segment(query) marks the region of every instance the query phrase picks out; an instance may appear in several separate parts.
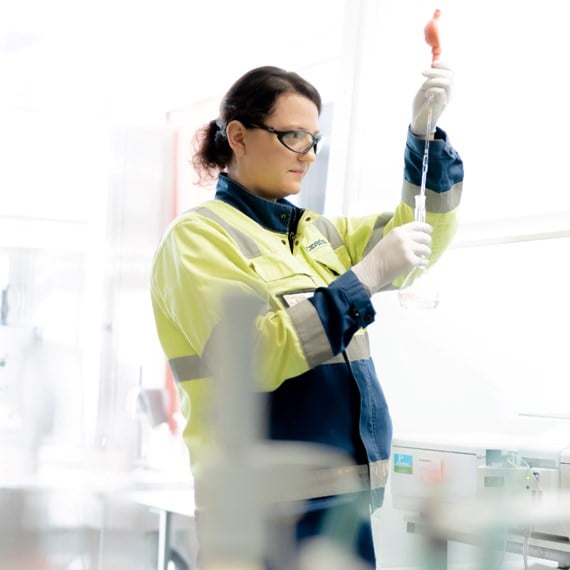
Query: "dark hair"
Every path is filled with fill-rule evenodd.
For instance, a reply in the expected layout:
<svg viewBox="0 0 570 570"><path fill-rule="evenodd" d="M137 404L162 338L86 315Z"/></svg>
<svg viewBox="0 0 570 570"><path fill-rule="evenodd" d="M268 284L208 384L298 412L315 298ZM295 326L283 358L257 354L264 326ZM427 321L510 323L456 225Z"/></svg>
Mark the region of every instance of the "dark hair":
<svg viewBox="0 0 570 570"><path fill-rule="evenodd" d="M276 101L279 96L286 93L296 93L306 97L315 104L320 115L321 109L321 98L319 92L311 84L294 72L289 72L277 67L263 66L249 71L236 81L226 94L220 105L218 118L209 122L196 132L193 139L195 153L192 159L192 163L199 177L199 184L206 184L215 179L220 171L226 168L233 155L226 136L226 125L233 120L238 120L247 126L252 124L263 123L273 110Z"/></svg>

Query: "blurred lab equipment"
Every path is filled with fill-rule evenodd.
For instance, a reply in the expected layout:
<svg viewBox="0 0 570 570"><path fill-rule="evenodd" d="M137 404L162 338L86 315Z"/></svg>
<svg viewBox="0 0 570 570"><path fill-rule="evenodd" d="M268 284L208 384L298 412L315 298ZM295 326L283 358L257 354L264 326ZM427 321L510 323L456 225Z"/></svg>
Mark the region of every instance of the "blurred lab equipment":
<svg viewBox="0 0 570 570"><path fill-rule="evenodd" d="M157 347L159 373L152 374L150 350L138 349L138 354L121 351L110 356L111 332L119 333L118 320L99 303L98 279L106 274L76 239L64 244L34 243L25 248L15 241L0 249L0 287L3 292L0 331L0 561L0 568L11 570L156 570L166 500L162 495L157 506L155 493L175 490L180 503L194 491L183 443L166 426L160 404L161 389L153 387L163 380L164 361ZM169 569L183 570L194 565L193 517L174 514L169 521ZM139 415L130 414L127 396L135 386L144 390L139 399ZM124 289L125 281L112 277L108 293ZM132 270L130 300L136 305L137 298L132 292L137 274ZM136 385L140 378L144 368L144 387ZM136 327L141 328L139 303ZM145 269L141 263L134 268L141 273Z"/></svg>
<svg viewBox="0 0 570 570"><path fill-rule="evenodd" d="M394 438L392 466L392 495L394 508L407 511L407 531L437 539L437 569L447 568L447 542L452 541L476 545L480 548L481 570L499 567L506 553L522 554L525 569L530 556L558 563L560 568L570 568L570 423L553 421L539 427L522 421L502 432L480 432L453 434L402 434Z"/></svg>

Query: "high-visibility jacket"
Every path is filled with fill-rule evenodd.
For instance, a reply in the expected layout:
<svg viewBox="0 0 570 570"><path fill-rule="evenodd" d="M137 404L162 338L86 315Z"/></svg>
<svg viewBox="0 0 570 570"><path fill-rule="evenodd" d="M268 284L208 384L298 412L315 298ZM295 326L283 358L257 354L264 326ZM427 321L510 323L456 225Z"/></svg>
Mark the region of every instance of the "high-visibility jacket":
<svg viewBox="0 0 570 570"><path fill-rule="evenodd" d="M260 390L267 392L269 438L324 444L347 453L358 465L368 465L372 474L385 475L390 452L392 428L388 407L372 362L366 328L375 318L375 311L368 293L350 269L392 228L414 220L414 197L419 191L424 142L408 133L402 199L394 212L351 218L328 219L312 211L298 208L283 198L274 202L255 196L223 173L219 177L215 198L175 218L157 249L152 269L151 294L158 335L176 379L187 424L184 432L194 476L199 477L202 452L211 440L207 419L211 369L208 358L217 324L221 321L224 294L233 291L258 295L266 304L266 311L256 319L253 376ZM441 255L454 234L463 178L462 161L441 130L431 144L427 186L427 221L433 226L431 263Z"/></svg>

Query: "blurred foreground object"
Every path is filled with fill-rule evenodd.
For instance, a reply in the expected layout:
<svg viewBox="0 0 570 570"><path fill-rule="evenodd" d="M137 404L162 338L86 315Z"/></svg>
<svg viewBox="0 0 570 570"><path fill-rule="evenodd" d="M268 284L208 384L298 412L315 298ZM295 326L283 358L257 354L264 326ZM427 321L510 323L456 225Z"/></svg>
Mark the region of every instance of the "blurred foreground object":
<svg viewBox="0 0 570 570"><path fill-rule="evenodd" d="M254 388L251 362L255 330L255 319L261 308L259 300L252 296L229 296L225 299L224 318L216 352L214 377L215 383L212 413L215 443L208 456L203 476L197 484L198 534L203 570L261 570L268 559L277 570L326 568L332 570L363 567L342 544L322 537L299 556L295 549L292 532L297 509L294 501L311 496L316 474L326 472L326 467L345 467L352 462L343 454L325 447L312 444L267 441L265 437L264 397ZM358 487L360 483L347 478L346 485ZM289 528L282 526L287 519L290 523Z"/></svg>

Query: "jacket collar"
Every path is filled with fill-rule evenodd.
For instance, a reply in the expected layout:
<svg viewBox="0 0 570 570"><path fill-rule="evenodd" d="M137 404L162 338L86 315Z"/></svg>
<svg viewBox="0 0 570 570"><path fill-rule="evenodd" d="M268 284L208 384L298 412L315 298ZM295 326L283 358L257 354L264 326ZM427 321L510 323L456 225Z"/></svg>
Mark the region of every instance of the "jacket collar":
<svg viewBox="0 0 570 570"><path fill-rule="evenodd" d="M265 228L278 233L296 233L297 224L304 210L296 206L285 199L279 199L275 201L266 200L251 193L242 185L228 177L227 173L220 173L217 181L215 199L221 200L236 208Z"/></svg>

